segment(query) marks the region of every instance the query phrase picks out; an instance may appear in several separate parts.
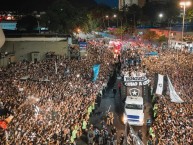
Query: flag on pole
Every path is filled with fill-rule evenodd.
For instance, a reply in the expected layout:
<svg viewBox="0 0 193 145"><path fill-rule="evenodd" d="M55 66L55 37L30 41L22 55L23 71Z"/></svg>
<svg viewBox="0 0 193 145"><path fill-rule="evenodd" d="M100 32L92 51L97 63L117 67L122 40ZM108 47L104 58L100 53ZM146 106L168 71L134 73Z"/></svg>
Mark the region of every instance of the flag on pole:
<svg viewBox="0 0 193 145"><path fill-rule="evenodd" d="M153 93L157 94L158 95L165 95L166 94L167 84L167 77L163 75L159 74L155 74L154 83Z"/></svg>
<svg viewBox="0 0 193 145"><path fill-rule="evenodd" d="M92 81L95 82L97 79L99 72L100 68L100 64L96 64L94 65L93 66L93 77Z"/></svg>
<svg viewBox="0 0 193 145"><path fill-rule="evenodd" d="M168 76L167 75L168 81L168 83L170 95L171 102L179 103L183 103L184 102L179 96L176 92Z"/></svg>
<svg viewBox="0 0 193 145"><path fill-rule="evenodd" d="M55 60L55 74L57 74L57 68L58 70L57 65L57 64Z"/></svg>

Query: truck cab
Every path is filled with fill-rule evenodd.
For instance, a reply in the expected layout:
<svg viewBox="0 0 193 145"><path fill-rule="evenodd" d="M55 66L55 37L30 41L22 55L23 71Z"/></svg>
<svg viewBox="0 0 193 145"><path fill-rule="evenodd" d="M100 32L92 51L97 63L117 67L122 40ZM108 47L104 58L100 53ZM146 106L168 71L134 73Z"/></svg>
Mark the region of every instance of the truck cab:
<svg viewBox="0 0 193 145"><path fill-rule="evenodd" d="M143 98L139 96L138 97L128 96L127 97L125 103L123 118L124 123L129 123L129 125L139 126L143 126L144 122L144 109Z"/></svg>

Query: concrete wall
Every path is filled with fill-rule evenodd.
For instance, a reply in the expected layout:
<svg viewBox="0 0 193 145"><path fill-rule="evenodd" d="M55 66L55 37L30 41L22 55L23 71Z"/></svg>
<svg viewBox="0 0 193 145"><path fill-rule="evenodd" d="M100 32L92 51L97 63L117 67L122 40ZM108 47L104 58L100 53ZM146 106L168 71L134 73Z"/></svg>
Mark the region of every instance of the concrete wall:
<svg viewBox="0 0 193 145"><path fill-rule="evenodd" d="M15 53L15 59L16 61L20 61L24 59L31 61L31 52L40 52L40 58L41 60L45 58L45 56L46 52L50 52L51 51L56 53L54 54L58 54L64 56L68 54L67 52L68 50L68 44L67 40L65 41L6 41L2 48L1 47L1 52ZM5 63L5 60L4 61Z"/></svg>
<svg viewBox="0 0 193 145"><path fill-rule="evenodd" d="M158 34L159 36L166 35L164 36L168 37L170 32L170 39L178 41L181 41L182 36L182 32L180 31L173 31L172 29L171 33L169 30L161 29L148 29L151 31L155 31L157 35ZM184 32L184 37L187 35L193 35L193 32Z"/></svg>
<svg viewBox="0 0 193 145"><path fill-rule="evenodd" d="M5 41L5 36L3 31L1 27L0 28L0 50L3 45Z"/></svg>

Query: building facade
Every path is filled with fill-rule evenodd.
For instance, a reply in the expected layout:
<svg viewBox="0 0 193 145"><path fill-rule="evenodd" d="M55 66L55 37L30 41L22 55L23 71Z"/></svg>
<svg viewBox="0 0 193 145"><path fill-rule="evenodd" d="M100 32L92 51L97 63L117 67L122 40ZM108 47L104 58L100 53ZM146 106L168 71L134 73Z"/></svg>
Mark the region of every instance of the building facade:
<svg viewBox="0 0 193 145"><path fill-rule="evenodd" d="M56 55L67 56L68 56L68 38L66 37L61 37L63 38L57 37L48 38L44 37L31 37L27 36L29 37L11 38L6 38L6 40L4 44L1 49L1 52L7 53L8 55L0 58L0 67L5 66L6 66L10 63L13 63L18 62L23 60L32 61L33 61L35 56L38 61L46 58L46 54L50 52L54 52Z"/></svg>
<svg viewBox="0 0 193 145"><path fill-rule="evenodd" d="M119 10L123 10L121 9L125 6L130 6L134 4L139 5L137 6L143 7L145 5L146 1L147 0L119 0Z"/></svg>

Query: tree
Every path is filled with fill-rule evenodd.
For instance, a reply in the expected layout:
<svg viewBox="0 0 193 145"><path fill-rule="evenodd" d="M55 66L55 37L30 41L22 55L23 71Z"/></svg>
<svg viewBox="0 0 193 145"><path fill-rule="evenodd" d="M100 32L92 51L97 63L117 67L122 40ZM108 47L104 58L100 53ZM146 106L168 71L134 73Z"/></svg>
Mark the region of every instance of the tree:
<svg viewBox="0 0 193 145"><path fill-rule="evenodd" d="M158 36L155 31L148 31L143 35L143 39L145 39L151 41L153 40L154 41Z"/></svg>
<svg viewBox="0 0 193 145"><path fill-rule="evenodd" d="M135 28L136 25L138 20L141 18L142 14L142 9L140 7L135 4L134 4L129 7L128 8L128 13L127 11L128 15L133 23L132 24Z"/></svg>
<svg viewBox="0 0 193 145"><path fill-rule="evenodd" d="M164 35L163 35L159 37L158 37L157 41L160 43L165 42L169 39Z"/></svg>
<svg viewBox="0 0 193 145"><path fill-rule="evenodd" d="M152 2L150 2L146 3L144 7L143 8L143 13L146 17L147 19L145 20L149 20L152 24L158 20L159 18L158 16L161 11L164 15L163 20L170 20L179 15L179 9L177 3L179 3L175 0L169 0L171 1L167 1L169 2L165 4L160 4Z"/></svg>
<svg viewBox="0 0 193 145"><path fill-rule="evenodd" d="M188 22L192 22L193 18L193 8L192 8L187 11L187 15L186 18L190 21Z"/></svg>
<svg viewBox="0 0 193 145"><path fill-rule="evenodd" d="M92 20L90 24L92 25L91 27L95 29L97 28L100 29L104 29L106 26L105 21L107 21L105 16L108 15L109 15L109 17L112 15L111 10L110 8L104 5L97 5L97 6L93 8L93 9L88 12L89 13L89 17L90 19L88 20Z"/></svg>
<svg viewBox="0 0 193 145"><path fill-rule="evenodd" d="M38 25L37 20L36 18L30 15L26 15L28 16L25 16L19 20L18 19L17 25L18 26L16 26L18 30L25 30L29 32L30 31L36 30L34 29L37 28Z"/></svg>
<svg viewBox="0 0 193 145"><path fill-rule="evenodd" d="M78 28L80 28L82 32L83 31L88 32L90 27L88 22L89 20L87 13L88 15L88 8L89 6L86 8L84 4L88 5L89 4L93 5L92 6L96 3L91 2L93 1L85 0L81 1L81 3L77 3L77 1L73 0L56 0L48 10L47 13L48 18L50 23L49 24L49 28L52 32L53 31L60 33L72 33Z"/></svg>

